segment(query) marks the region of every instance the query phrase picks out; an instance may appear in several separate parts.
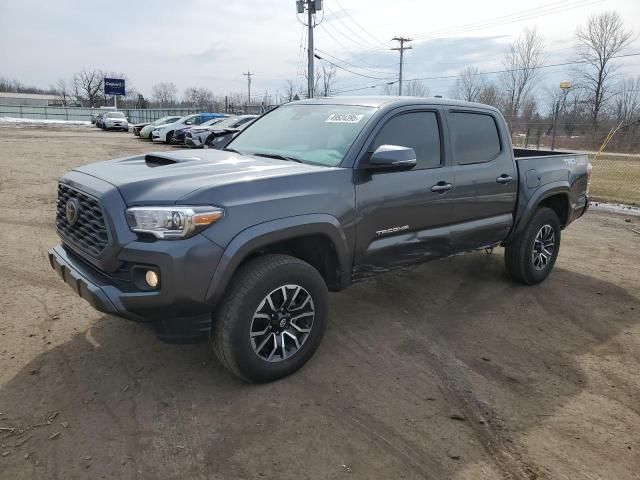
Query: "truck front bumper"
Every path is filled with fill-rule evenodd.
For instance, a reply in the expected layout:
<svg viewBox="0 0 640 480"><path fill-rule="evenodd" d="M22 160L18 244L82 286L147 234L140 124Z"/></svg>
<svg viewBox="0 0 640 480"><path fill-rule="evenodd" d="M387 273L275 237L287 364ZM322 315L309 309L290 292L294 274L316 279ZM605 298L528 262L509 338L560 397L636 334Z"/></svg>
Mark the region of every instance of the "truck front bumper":
<svg viewBox="0 0 640 480"><path fill-rule="evenodd" d="M205 302L206 291L222 250L200 234L189 239L175 242L171 250L157 243L133 242L121 250L118 257L129 270L129 276L103 272L88 263L66 246L59 245L50 250L48 255L51 266L75 293L101 312L144 323L153 329L161 340L171 343L190 343L206 340L211 333L213 307ZM149 268L160 273L160 286L155 289L147 288L134 273Z"/></svg>

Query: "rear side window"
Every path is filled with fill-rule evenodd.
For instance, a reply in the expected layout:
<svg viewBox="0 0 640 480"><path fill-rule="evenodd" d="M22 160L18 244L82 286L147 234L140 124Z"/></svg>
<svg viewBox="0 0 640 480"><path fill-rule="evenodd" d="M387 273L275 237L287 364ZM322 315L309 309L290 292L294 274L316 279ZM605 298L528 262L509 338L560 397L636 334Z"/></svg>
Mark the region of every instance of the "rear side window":
<svg viewBox="0 0 640 480"><path fill-rule="evenodd" d="M440 135L437 116L435 112L412 112L398 115L390 119L377 134L375 139L368 151L372 152L382 145L394 145L413 148L416 154L417 163L416 168L420 169L437 167L441 165L441 158Z"/></svg>
<svg viewBox="0 0 640 480"><path fill-rule="evenodd" d="M494 119L491 115L475 113L454 112L450 114L450 127L453 140L456 159L458 164L465 164L485 162L491 161L500 153L501 149L499 136L496 124Z"/></svg>

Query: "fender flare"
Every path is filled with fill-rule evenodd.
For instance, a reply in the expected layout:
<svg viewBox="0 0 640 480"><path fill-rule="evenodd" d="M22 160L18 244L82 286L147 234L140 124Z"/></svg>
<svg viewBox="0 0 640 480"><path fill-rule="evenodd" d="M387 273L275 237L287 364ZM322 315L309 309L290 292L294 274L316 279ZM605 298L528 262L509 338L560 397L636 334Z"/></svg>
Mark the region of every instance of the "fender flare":
<svg viewBox="0 0 640 480"><path fill-rule="evenodd" d="M514 227L508 237L503 243L506 244L524 230L534 212L540 203L547 198L560 194L565 196L569 213L570 211L570 193L571 189L569 183L563 180L547 184L542 186L536 190L523 208L517 212L518 219L517 219Z"/></svg>
<svg viewBox="0 0 640 480"><path fill-rule="evenodd" d="M351 271L352 254L349 248L347 238L339 222L334 216L327 214L306 214L308 215L293 216L257 224L242 231L234 237L224 250L210 282L206 295L205 301L210 304L217 305L222 297L232 277L242 262L254 251L270 244L308 235L324 235L333 243L337 256L339 267L343 274Z"/></svg>

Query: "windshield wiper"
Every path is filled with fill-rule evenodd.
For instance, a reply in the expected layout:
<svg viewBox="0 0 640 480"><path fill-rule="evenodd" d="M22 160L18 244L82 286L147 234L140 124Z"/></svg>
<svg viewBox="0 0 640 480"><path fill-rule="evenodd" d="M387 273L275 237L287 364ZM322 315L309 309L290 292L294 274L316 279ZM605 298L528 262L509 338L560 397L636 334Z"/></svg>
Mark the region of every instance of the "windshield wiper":
<svg viewBox="0 0 640 480"><path fill-rule="evenodd" d="M302 160L295 157L282 155L281 154L261 153L253 153L250 155L263 157L283 160L288 161L293 161L299 163L304 163Z"/></svg>

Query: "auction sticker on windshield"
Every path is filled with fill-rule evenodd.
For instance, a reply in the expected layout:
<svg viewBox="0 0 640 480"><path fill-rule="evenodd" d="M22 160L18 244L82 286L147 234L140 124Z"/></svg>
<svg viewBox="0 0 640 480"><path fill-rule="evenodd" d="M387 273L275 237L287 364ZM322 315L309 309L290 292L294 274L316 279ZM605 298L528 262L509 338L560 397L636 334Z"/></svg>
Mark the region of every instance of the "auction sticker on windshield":
<svg viewBox="0 0 640 480"><path fill-rule="evenodd" d="M362 119L364 115L360 114L348 113L334 113L329 116L325 123L358 123Z"/></svg>

